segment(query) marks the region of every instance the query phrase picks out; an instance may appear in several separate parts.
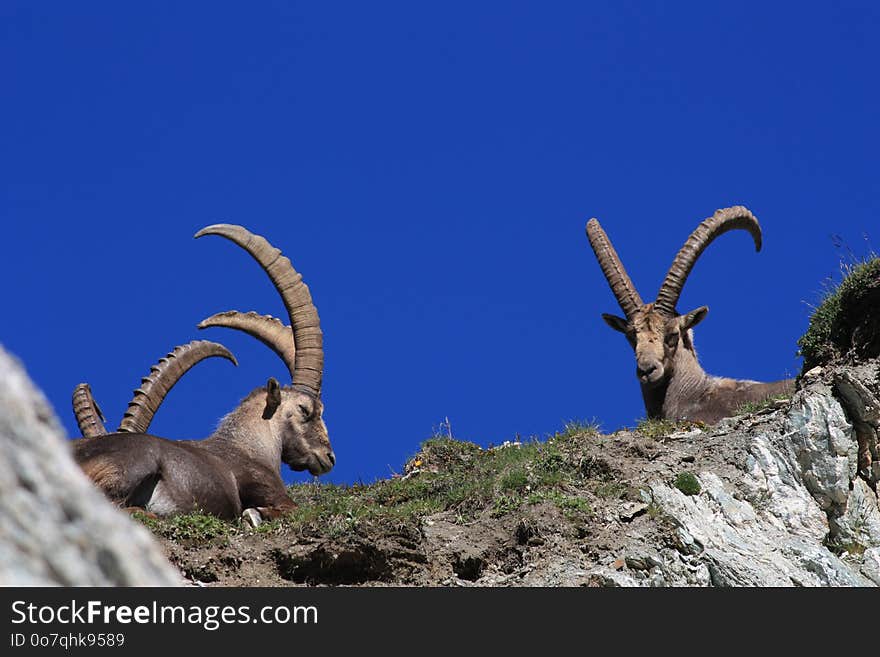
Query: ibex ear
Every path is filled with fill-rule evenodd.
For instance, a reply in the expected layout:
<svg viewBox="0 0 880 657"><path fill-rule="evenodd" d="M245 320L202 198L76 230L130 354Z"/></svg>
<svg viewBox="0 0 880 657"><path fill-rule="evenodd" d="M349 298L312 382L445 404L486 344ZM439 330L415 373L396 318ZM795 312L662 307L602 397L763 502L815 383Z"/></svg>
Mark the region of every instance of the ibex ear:
<svg viewBox="0 0 880 657"><path fill-rule="evenodd" d="M688 330L700 323L706 316L709 310L707 306L702 306L684 315L680 319L680 328L684 331Z"/></svg>
<svg viewBox="0 0 880 657"><path fill-rule="evenodd" d="M270 419L274 414L281 403L281 387L278 381L275 378L269 377L266 387L266 405L263 412L262 419Z"/></svg>
<svg viewBox="0 0 880 657"><path fill-rule="evenodd" d="M602 313L603 320L614 330L624 333L626 332L629 324L626 319L614 315Z"/></svg>

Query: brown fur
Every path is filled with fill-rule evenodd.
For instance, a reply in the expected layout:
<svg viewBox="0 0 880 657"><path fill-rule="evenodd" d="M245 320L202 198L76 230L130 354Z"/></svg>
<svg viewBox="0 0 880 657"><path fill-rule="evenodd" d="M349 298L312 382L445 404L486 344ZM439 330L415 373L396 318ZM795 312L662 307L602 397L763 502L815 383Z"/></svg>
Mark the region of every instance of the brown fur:
<svg viewBox="0 0 880 657"><path fill-rule="evenodd" d="M699 363L693 340L692 328L705 318L709 308L701 307L689 313L668 318L655 310L652 304L645 304L635 312L630 320L610 315L602 315L609 326L624 333L636 353L637 372L648 418L701 421L712 423L734 414L744 403L761 401L775 395L791 393L794 388L794 379L768 383L717 377L707 374Z"/></svg>
<svg viewBox="0 0 880 657"><path fill-rule="evenodd" d="M195 236L220 235L243 247L269 275L288 312L290 327L269 316L231 312L216 314L198 326L224 326L244 331L263 342L279 355L290 370L292 385L283 387L273 378L245 398L220 424L214 434L201 441L172 441L142 433L117 433L107 439L85 438L74 443L74 458L106 494L125 507L139 507L161 516L200 510L232 519L248 508L265 508L269 514L292 506L279 471L283 462L295 470L307 470L315 476L328 472L336 463L324 422L320 393L323 368L322 338L317 312L306 285L287 259L264 238L240 226L218 224L201 229ZM158 365L130 405L132 425L119 428L143 431L151 418L139 411L145 403L154 411L164 395L151 393L150 389L165 390L173 384L165 380L175 370ZM235 361L226 349L219 346L225 356Z"/></svg>
<svg viewBox="0 0 880 657"><path fill-rule="evenodd" d="M122 468L108 456L99 456L80 464L83 471L95 485L104 490L110 491L118 488L122 480Z"/></svg>
<svg viewBox="0 0 880 657"><path fill-rule="evenodd" d="M791 392L795 386L793 379L770 383L722 378L708 375L699 364L693 342L692 329L705 318L709 310L705 305L681 316L675 308L684 284L699 255L719 236L732 230L745 230L752 236L757 251L761 249L761 229L755 216L742 205L719 210L699 224L676 255L654 302L645 304L626 272L620 259L597 219L591 219L586 226L587 237L610 287L627 318L603 313L603 318L610 327L624 334L635 352L637 371L648 418L697 420L712 423L733 413L745 403L763 400L770 396Z"/></svg>
<svg viewBox="0 0 880 657"><path fill-rule="evenodd" d="M74 442L74 457L88 476L112 500L124 507L138 507L161 516L200 510L227 518L235 518L246 508L265 509L270 518L294 508L279 471L282 461L295 470L307 470L316 475L329 471L336 462L322 417L323 404L308 394L271 382L247 396L238 407L223 419L214 434L202 441L174 441L143 434L123 433L102 437L84 438Z"/></svg>

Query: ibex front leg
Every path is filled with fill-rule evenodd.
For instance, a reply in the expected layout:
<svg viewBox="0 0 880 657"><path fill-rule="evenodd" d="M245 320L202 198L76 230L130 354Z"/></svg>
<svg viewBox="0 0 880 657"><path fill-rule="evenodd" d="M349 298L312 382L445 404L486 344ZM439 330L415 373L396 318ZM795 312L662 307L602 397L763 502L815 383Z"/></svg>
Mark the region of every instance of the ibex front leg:
<svg viewBox="0 0 880 657"><path fill-rule="evenodd" d="M253 527L257 527L265 521L279 518L289 514L299 507L290 499L282 480L278 477L277 481L268 484L263 482L251 484L242 495L242 500L244 508L241 518Z"/></svg>

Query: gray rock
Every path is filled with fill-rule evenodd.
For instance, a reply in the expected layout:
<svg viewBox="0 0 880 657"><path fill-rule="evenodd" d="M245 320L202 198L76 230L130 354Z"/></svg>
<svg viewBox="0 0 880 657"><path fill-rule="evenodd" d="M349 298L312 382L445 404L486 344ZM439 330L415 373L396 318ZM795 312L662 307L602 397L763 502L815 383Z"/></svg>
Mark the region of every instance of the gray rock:
<svg viewBox="0 0 880 657"><path fill-rule="evenodd" d="M877 497L864 481L860 479L855 479L843 513L831 519L831 526L837 543L844 546L849 545L865 547L875 547L880 546L880 510L878 504Z"/></svg>
<svg viewBox="0 0 880 657"><path fill-rule="evenodd" d="M39 586L51 585L152 586L181 584L182 580L147 531L111 505L90 483L72 460L61 426L43 395L31 382L18 362L0 347L0 491L0 585Z"/></svg>
<svg viewBox="0 0 880 657"><path fill-rule="evenodd" d="M857 442L853 434L853 429L840 405L826 385L819 383L810 386L796 395L793 406L786 419L785 447L797 461L804 482L824 511L833 510L838 513L845 504L849 493L849 485L856 472L857 458Z"/></svg>
<svg viewBox="0 0 880 657"><path fill-rule="evenodd" d="M634 551L627 559L625 572L602 566L591 571L594 583L621 586L861 586L880 585L880 511L876 494L857 471L858 439L847 413L829 387L816 375L793 399L787 410L758 426L727 421L713 429L732 445L744 445L746 454L733 470L710 464L698 474L702 487L700 494L688 497L665 481L656 481L651 487L652 500L674 527L657 564ZM880 365L876 364L859 374L866 380L880 381Z"/></svg>
<svg viewBox="0 0 880 657"><path fill-rule="evenodd" d="M865 551L861 568L861 572L876 585L880 587L880 548L872 548Z"/></svg>

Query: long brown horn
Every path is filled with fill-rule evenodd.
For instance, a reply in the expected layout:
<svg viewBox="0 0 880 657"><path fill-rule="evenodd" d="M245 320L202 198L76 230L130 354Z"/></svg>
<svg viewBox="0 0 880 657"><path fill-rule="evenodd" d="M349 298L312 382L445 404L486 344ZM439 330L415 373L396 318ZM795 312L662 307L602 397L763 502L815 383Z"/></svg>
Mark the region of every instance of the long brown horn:
<svg viewBox="0 0 880 657"><path fill-rule="evenodd" d="M606 234L597 220L593 218L586 224L586 233L601 268L621 308L628 319L632 317L633 313L643 305L641 298L623 266L621 261Z"/></svg>
<svg viewBox="0 0 880 657"><path fill-rule="evenodd" d="M295 371L295 345L294 336L290 326L286 325L279 319L266 315L261 315L254 312L243 313L238 311L226 311L210 316L197 325L200 330L210 327L224 327L242 331L261 341L278 355L285 363L292 378Z"/></svg>
<svg viewBox="0 0 880 657"><path fill-rule="evenodd" d="M745 206L733 206L733 207L717 210L712 217L705 219L691 234L676 256L660 288L654 306L656 310L670 317L675 314L675 308L684 285L690 272L700 255L717 237L731 230L742 229L749 232L754 240L756 251L760 251L762 243L762 235L760 226L754 215Z"/></svg>
<svg viewBox="0 0 880 657"><path fill-rule="evenodd" d="M230 351L220 344L208 341L194 341L177 347L152 367L149 375L143 378L141 387L134 391L134 396L117 431L121 432L144 433L148 428L155 413L170 390L189 369L206 358L217 356L225 358L237 366L237 361Z"/></svg>
<svg viewBox="0 0 880 657"><path fill-rule="evenodd" d="M105 418L100 408L92 395L89 384L81 383L74 389L72 400L73 409L76 420L83 437L91 437L107 435L107 431L104 426Z"/></svg>
<svg viewBox="0 0 880 657"><path fill-rule="evenodd" d="M217 235L227 238L247 251L267 273L283 301L288 313L295 344L295 364L292 375L293 387L316 396L320 396L323 368L323 344L319 318L307 285L302 281L302 277L292 266L289 259L263 237L250 232L242 226L226 224L217 224L202 229L194 236Z"/></svg>

